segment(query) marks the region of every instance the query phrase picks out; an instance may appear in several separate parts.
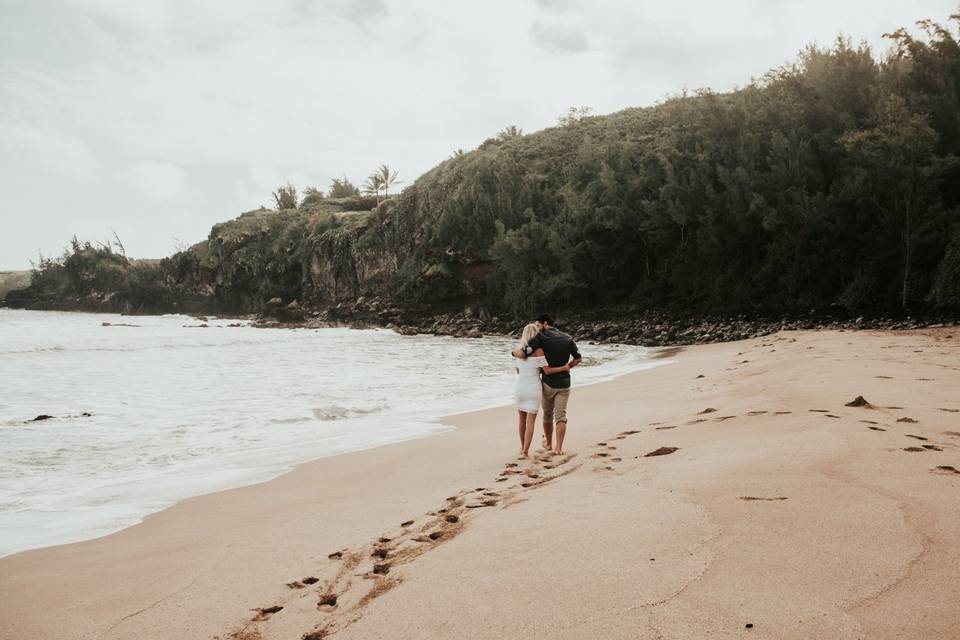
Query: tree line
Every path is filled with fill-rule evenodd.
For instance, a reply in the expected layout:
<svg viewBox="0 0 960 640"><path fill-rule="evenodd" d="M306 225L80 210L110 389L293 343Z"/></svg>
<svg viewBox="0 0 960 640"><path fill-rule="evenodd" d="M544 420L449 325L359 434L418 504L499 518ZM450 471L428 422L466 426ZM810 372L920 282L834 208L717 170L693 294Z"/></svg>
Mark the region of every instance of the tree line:
<svg viewBox="0 0 960 640"><path fill-rule="evenodd" d="M416 181L398 204L397 216L416 229L399 268L408 281L434 264L490 265L483 296L493 306L520 313L537 308L631 304L647 307L729 312L791 312L838 307L857 312L960 307L960 52L956 36L960 16L952 15L946 25L927 20L918 23L918 36L903 28L886 34L892 47L877 59L869 47L839 37L830 48L806 47L795 61L767 73L742 89L725 94L704 90L672 97L655 106L599 116L575 107L551 129L525 136L497 135L470 153L455 155Z"/></svg>
<svg viewBox="0 0 960 640"><path fill-rule="evenodd" d="M386 164L382 164L364 180L362 187L358 187L345 176L338 178L333 178L326 193L315 187L304 188L303 197L301 201L296 186L289 182L279 187L271 194L277 211L295 209L304 204L310 205L328 199L339 199L354 198L364 195L374 197L378 205L389 196L390 189L401 183L398 172Z"/></svg>

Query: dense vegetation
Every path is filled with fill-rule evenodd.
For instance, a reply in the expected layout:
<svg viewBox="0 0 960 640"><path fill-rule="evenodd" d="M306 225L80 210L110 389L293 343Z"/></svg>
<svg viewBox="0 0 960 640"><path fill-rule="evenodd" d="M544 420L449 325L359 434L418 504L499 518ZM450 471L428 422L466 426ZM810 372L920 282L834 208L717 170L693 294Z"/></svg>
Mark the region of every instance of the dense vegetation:
<svg viewBox="0 0 960 640"><path fill-rule="evenodd" d="M374 294L400 303L467 302L500 312L524 313L536 308L587 308L627 303L649 308L736 313L788 313L837 306L859 313L960 307L960 46L953 32L960 18L952 15L948 27L924 21L917 37L902 29L890 34L892 49L879 61L867 47L840 39L829 49L807 48L794 63L772 71L740 90L722 94L703 91L601 117L573 108L556 127L528 135L510 127L469 153L457 152L393 198L360 201L352 184L350 204L313 193L294 210L289 200L277 199L281 212L258 211L214 227L209 239L154 266L155 272L113 281L111 259L106 260L99 278L133 301L147 279L157 300L206 300L220 310L258 310L271 296L317 305ZM47 272L71 268L69 257L41 265L34 277L33 296L41 298Z"/></svg>

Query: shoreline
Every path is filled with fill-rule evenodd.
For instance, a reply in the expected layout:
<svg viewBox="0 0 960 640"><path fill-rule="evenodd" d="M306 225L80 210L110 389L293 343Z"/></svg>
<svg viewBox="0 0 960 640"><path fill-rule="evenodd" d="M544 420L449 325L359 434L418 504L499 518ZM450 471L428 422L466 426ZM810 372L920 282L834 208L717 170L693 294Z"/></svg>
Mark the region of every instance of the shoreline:
<svg viewBox="0 0 960 640"><path fill-rule="evenodd" d="M487 392L456 403L461 407L456 414L449 414L449 401L440 406L426 407L416 417L407 412L381 414L380 421L416 424L421 430L413 434L397 434L391 442L377 439L337 446L333 449L319 449L290 461L285 454L282 464L267 465L261 461L248 468L237 468L220 480L208 482L199 477L189 484L187 491L167 491L127 496L131 501L121 503L105 518L86 518L78 526L63 530L69 535L24 538L24 529L14 529L11 521L9 543L0 554L0 559L31 551L100 539L139 524L147 517L173 507L185 499L268 482L291 471L299 465L335 456L432 436L454 429L447 417L503 406L505 398ZM650 350L626 346L621 349L607 349L605 354L594 354L607 361L596 367L584 367L581 372L591 372L585 385L609 380L663 364L648 355ZM170 475L151 477L152 482L169 484ZM83 322L97 325L93 331L99 332L100 318L86 318ZM345 428L340 420L317 425L340 425ZM25 546L11 544L15 538L18 544L23 537ZM36 418L25 418L24 424L30 425ZM57 414L54 419L76 417ZM64 516L73 517L68 506ZM102 323L111 327L125 325ZM47 410L43 415L57 412ZM221 321L219 328L227 327ZM395 336L393 340L406 340Z"/></svg>
<svg viewBox="0 0 960 640"><path fill-rule="evenodd" d="M893 637L906 631L917 637L948 638L960 621L957 596L960 548L951 534L960 523L955 503L960 477L939 467L960 468L960 407L952 392L960 382L960 338L953 329L909 332L787 332L758 340L691 347L671 366L627 375L574 391L567 459L540 459L514 467L515 418L509 406L446 417L458 430L426 438L307 462L268 482L188 499L106 538L8 556L0 561L0 636L57 638L295 638L322 631L340 638L515 637L523 630L532 637L733 637L751 623L762 637ZM550 585L544 607L517 605L544 584ZM874 404L869 409L843 406L857 394ZM335 604L317 604L329 590L340 598ZM679 449L649 458L660 447Z"/></svg>
<svg viewBox="0 0 960 640"><path fill-rule="evenodd" d="M839 313L811 311L807 313L699 314L645 310L638 307L612 307L588 313L575 312L560 320L560 328L575 336L581 343L618 344L651 348L721 343L762 337L784 331L896 331L958 327L960 323L956 313L945 312L904 315ZM523 319L491 316L487 311L468 307L461 311L450 311L448 306L432 309L428 307L412 308L400 307L380 298L362 299L356 302L338 304L319 308L301 307L295 300L288 305L267 305L258 313L206 313L183 309L166 311L134 312L97 308L40 308L0 307L4 309L74 313L114 314L126 317L180 315L197 320L201 329L209 319L246 321L258 329L317 329L321 328L384 329L403 335L428 335L464 338L501 337L518 337L518 330L524 323Z"/></svg>

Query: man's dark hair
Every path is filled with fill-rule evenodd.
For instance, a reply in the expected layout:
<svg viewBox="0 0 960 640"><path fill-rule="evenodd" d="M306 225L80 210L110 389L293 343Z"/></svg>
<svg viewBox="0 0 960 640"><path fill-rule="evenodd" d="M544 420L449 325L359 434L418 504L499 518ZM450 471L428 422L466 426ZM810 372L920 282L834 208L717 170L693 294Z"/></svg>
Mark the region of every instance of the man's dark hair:
<svg viewBox="0 0 960 640"><path fill-rule="evenodd" d="M554 321L551 315L547 314L540 314L535 320L543 324L548 324L552 326L554 325Z"/></svg>

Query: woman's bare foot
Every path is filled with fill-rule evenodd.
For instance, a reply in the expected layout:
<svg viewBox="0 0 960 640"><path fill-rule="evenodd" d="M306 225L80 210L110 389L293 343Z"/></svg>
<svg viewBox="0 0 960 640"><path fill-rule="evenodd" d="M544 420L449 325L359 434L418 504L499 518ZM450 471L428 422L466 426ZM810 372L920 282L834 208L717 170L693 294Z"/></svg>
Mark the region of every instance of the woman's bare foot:
<svg viewBox="0 0 960 640"><path fill-rule="evenodd" d="M519 459L527 459L530 457L529 456L528 452L522 451Z"/></svg>
<svg viewBox="0 0 960 640"><path fill-rule="evenodd" d="M553 450L553 453L557 455L562 455L563 453L564 452L560 449L557 449Z"/></svg>

